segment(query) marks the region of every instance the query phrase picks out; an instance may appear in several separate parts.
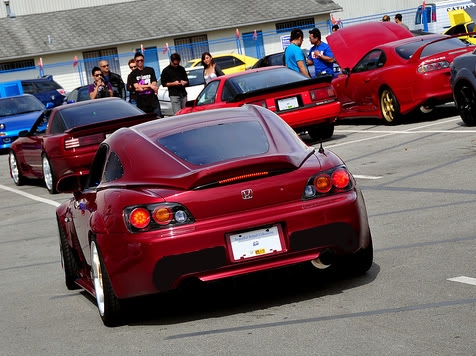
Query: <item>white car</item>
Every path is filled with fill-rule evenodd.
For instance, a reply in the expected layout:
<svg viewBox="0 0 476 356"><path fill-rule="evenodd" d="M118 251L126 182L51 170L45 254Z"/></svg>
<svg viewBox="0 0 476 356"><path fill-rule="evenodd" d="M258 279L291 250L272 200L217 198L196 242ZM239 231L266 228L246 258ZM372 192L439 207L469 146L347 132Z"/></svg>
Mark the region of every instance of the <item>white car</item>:
<svg viewBox="0 0 476 356"><path fill-rule="evenodd" d="M187 74L189 81L189 85L185 88L187 92L187 100L195 100L204 87L203 67L195 67L193 68L187 69ZM170 116L174 115L173 113L171 104L169 96L168 89L160 84L157 96L160 103L161 111L164 116Z"/></svg>

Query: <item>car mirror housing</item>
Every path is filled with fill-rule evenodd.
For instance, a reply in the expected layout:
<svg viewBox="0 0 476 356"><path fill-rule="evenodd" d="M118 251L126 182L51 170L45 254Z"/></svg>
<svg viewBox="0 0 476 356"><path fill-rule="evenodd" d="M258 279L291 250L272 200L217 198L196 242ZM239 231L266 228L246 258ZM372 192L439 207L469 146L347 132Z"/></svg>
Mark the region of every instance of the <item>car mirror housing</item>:
<svg viewBox="0 0 476 356"><path fill-rule="evenodd" d="M186 101L185 107L194 107L195 103L195 100L189 100L191 101Z"/></svg>
<svg viewBox="0 0 476 356"><path fill-rule="evenodd" d="M46 108L49 109L54 107L54 103L50 102L49 101L46 105Z"/></svg>
<svg viewBox="0 0 476 356"><path fill-rule="evenodd" d="M19 137L27 137L29 132L28 130L23 130L19 132Z"/></svg>
<svg viewBox="0 0 476 356"><path fill-rule="evenodd" d="M80 177L77 175L70 175L62 178L58 181L57 186L57 191L61 193L73 193L78 192L82 190Z"/></svg>
<svg viewBox="0 0 476 356"><path fill-rule="evenodd" d="M350 75L350 69L348 68L344 68L342 71L343 74L346 75Z"/></svg>

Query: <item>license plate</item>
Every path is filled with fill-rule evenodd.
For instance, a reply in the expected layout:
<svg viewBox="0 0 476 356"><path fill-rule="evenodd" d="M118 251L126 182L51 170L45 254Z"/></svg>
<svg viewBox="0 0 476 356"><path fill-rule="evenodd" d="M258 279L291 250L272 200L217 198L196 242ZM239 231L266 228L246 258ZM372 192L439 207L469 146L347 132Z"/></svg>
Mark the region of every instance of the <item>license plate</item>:
<svg viewBox="0 0 476 356"><path fill-rule="evenodd" d="M230 242L234 260L237 260L260 256L282 251L283 249L280 238L279 231L277 226L273 226L269 228L260 229L242 233L229 235Z"/></svg>
<svg viewBox="0 0 476 356"><path fill-rule="evenodd" d="M298 102L297 97L288 97L290 98L286 98L277 100L278 107L280 111L290 109L299 107L299 103Z"/></svg>

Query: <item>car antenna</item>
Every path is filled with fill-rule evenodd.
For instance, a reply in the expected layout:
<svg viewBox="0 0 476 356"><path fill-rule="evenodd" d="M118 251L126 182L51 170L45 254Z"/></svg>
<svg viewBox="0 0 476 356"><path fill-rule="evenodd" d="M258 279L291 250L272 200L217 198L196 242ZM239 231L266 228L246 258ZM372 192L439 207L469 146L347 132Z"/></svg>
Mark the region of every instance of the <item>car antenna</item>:
<svg viewBox="0 0 476 356"><path fill-rule="evenodd" d="M324 151L322 141L322 137L320 141L320 146L318 152L322 154L323 152L324 154Z"/></svg>

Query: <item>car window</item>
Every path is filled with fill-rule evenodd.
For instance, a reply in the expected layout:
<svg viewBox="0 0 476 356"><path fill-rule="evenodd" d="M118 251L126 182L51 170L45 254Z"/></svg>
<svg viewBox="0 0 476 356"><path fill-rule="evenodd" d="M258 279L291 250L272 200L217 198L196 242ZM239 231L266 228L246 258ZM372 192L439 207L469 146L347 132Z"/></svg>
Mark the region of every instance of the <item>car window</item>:
<svg viewBox="0 0 476 356"><path fill-rule="evenodd" d="M77 101L82 101L89 100L91 99L89 93L89 88L87 87L83 88L80 88L78 91L78 97Z"/></svg>
<svg viewBox="0 0 476 356"><path fill-rule="evenodd" d="M51 121L51 124L50 133L53 134L63 133L66 129L66 127L64 121L62 117L61 112L57 111Z"/></svg>
<svg viewBox="0 0 476 356"><path fill-rule="evenodd" d="M269 58L269 66L273 66L284 65L284 53L280 53L280 54L271 55Z"/></svg>
<svg viewBox="0 0 476 356"><path fill-rule="evenodd" d="M106 163L107 155L108 157L109 146L103 143L98 149L91 165L87 184L85 185L89 188L93 188L97 186L101 181L103 174L104 167Z"/></svg>
<svg viewBox="0 0 476 356"><path fill-rule="evenodd" d="M23 93L24 92L26 94L35 94L35 89L32 83L28 83L22 82Z"/></svg>
<svg viewBox="0 0 476 356"><path fill-rule="evenodd" d="M221 81L217 80L209 83L202 91L197 98L196 105L197 106L206 105L215 103L218 87L220 82Z"/></svg>
<svg viewBox="0 0 476 356"><path fill-rule="evenodd" d="M103 122L119 118L133 116L143 114L143 112L139 109L122 100L95 100L93 101L88 101L88 104L76 106L64 106L60 111L65 128L68 129L75 127L94 123Z"/></svg>
<svg viewBox="0 0 476 356"><path fill-rule="evenodd" d="M244 62L235 57L231 56L225 56L221 57L215 57L214 60L217 65L223 70L226 69L245 64Z"/></svg>
<svg viewBox="0 0 476 356"><path fill-rule="evenodd" d="M445 34L450 35L452 35L466 33L466 28L464 24L459 24L461 25L457 25L451 28L447 31L446 30Z"/></svg>
<svg viewBox="0 0 476 356"><path fill-rule="evenodd" d="M422 58L446 51L467 47L464 43L457 38L451 38L446 40L437 42L427 46L422 52L421 57ZM417 50L421 47L427 44L432 41L438 39L433 37L433 38L421 40L414 42L409 43L396 47L395 52L402 58L406 60L410 59Z"/></svg>
<svg viewBox="0 0 476 356"><path fill-rule="evenodd" d="M236 94L233 89L232 85L228 82L230 81L225 81L222 92L221 100L225 102L233 98Z"/></svg>
<svg viewBox="0 0 476 356"><path fill-rule="evenodd" d="M352 73L358 73L373 70L378 68L383 67L386 61L386 57L385 53L381 50L377 49L370 52L362 58L357 65L353 68Z"/></svg>
<svg viewBox="0 0 476 356"><path fill-rule="evenodd" d="M79 101L77 100L78 98L78 89L74 89L68 96L66 101L69 102L73 101L74 102Z"/></svg>
<svg viewBox="0 0 476 356"><path fill-rule="evenodd" d="M50 91L56 90L57 89L55 85L50 81L49 80L47 81L39 81L34 83L34 84L39 92Z"/></svg>
<svg viewBox="0 0 476 356"><path fill-rule="evenodd" d="M194 165L206 165L230 159L260 154L267 152L269 148L269 143L266 135L261 125L258 121L242 121L208 126L185 131L159 139L158 143L165 147L169 151L180 158Z"/></svg>
<svg viewBox="0 0 476 356"><path fill-rule="evenodd" d="M43 111L45 108L39 100L34 97L28 96L23 96L17 97L8 98L0 100L0 117L9 116L22 114L30 112L39 111Z"/></svg>
<svg viewBox="0 0 476 356"><path fill-rule="evenodd" d="M203 70L199 69L195 70L193 70L187 71L187 75L189 80L189 86L202 85L204 84Z"/></svg>
<svg viewBox="0 0 476 356"><path fill-rule="evenodd" d="M108 158L104 171L104 173L102 179L103 182L109 182L115 180L116 180L122 177L124 173L124 169L122 163L119 158L117 154L113 151L111 151Z"/></svg>

